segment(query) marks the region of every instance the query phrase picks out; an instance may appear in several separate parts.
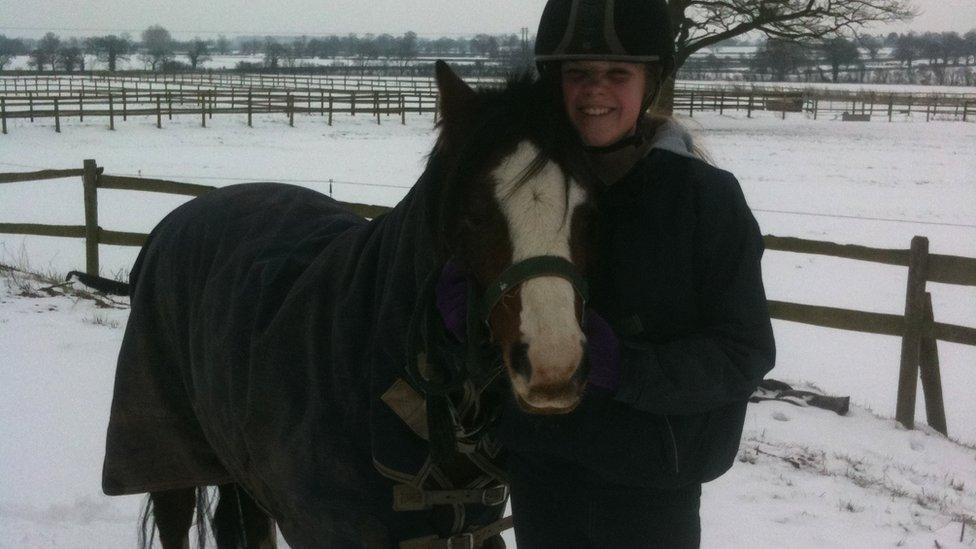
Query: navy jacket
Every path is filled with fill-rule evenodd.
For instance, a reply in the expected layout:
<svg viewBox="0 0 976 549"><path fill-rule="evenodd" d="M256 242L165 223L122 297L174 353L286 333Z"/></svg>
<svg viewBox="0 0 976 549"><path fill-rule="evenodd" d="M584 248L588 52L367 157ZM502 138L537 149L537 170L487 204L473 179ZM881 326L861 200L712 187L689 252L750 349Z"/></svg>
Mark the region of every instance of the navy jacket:
<svg viewBox="0 0 976 549"><path fill-rule="evenodd" d="M748 397L774 364L775 349L761 274L762 236L734 176L700 160L655 148L624 177L600 194L599 272L591 273L591 307L612 323L622 341L622 383L615 395L590 388L578 409L565 416L533 417L517 412L511 404L505 409L499 435L510 451L534 460L565 461L588 472L592 483L672 489L712 480L729 469L736 456Z"/></svg>

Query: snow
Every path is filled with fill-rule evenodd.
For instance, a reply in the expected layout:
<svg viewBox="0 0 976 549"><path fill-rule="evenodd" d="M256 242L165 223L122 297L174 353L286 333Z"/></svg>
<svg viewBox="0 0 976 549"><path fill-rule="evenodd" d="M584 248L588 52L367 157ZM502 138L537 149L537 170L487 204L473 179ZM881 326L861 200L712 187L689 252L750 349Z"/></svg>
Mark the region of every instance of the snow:
<svg viewBox="0 0 976 549"><path fill-rule="evenodd" d="M774 321L779 353L774 377L796 383L813 383L829 394L852 396L851 415L769 402L750 406L738 464L725 476L705 486L702 508L703 547L922 547L976 546L976 398L976 347L939 343L950 440L924 427L909 432L893 423L900 345L898 339ZM932 252L976 257L976 123L932 121L846 123L788 114L786 121L759 113L753 118L705 114L681 120L692 128L718 165L736 173L764 233L905 250L914 234L929 236ZM115 360L127 314L126 309L106 309L78 296L22 297L9 272L0 277L0 547L131 547L135 542L140 497L107 498L100 493L100 469ZM420 174L434 137L431 117L409 117L405 126L392 118L337 117L331 128L318 116L298 116L292 129L283 116L256 116L253 130L240 118L215 116L204 129L193 117L166 121L159 131L153 118L131 118L111 133L101 121L64 121L61 135L54 132L52 123L15 120L0 141L0 172L80 167L83 158L94 158L110 172L216 185L265 180L289 181L321 190L346 201L394 204ZM769 299L900 314L903 310L907 269L833 258L768 251L763 266ZM0 222L84 223L80 178L0 185ZM82 240L0 235L0 264L29 264L35 270L63 273L85 265ZM150 193L99 191L100 225L106 229L145 232L185 198ZM976 289L930 283L937 321L976 327ZM102 273L127 271L138 250L134 248L101 246ZM917 419L924 426L924 401L919 390ZM970 522L960 543L961 520Z"/></svg>

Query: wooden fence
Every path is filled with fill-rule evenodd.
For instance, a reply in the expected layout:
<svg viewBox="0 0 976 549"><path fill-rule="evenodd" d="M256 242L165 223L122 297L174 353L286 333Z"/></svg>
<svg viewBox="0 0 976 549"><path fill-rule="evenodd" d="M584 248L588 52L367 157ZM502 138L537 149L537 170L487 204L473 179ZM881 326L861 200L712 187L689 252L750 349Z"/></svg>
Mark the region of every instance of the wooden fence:
<svg viewBox="0 0 976 549"><path fill-rule="evenodd" d="M9 78L0 78L0 121L3 133L7 133L8 119L27 118L32 122L39 118L55 118L55 131L60 132L62 118L107 117L109 129L115 129L115 121L119 116L124 122L130 116L155 116L157 127L162 127L162 116L199 115L203 125L215 115L248 115L248 126L253 125L252 115L258 113L284 113L293 126L295 113L327 116L330 125L334 114L369 114L380 123L383 116L398 116L404 124L408 113L436 113L437 89L431 79L388 79L361 77L328 77L308 75L182 74L178 75L153 75L153 79L136 76L94 76L83 78L53 77L26 77L24 82ZM777 112L784 119L788 113L801 113L816 119L823 116L860 121L925 115L926 120L959 120L967 122L976 116L976 95L961 93L888 93L819 89L801 91L733 86L724 87L680 85L675 88L674 112L694 116L696 112L711 111L720 113L745 111L749 118L756 111ZM497 86L500 80L479 81L480 86Z"/></svg>
<svg viewBox="0 0 976 549"><path fill-rule="evenodd" d="M976 258L928 253L928 238L916 235L909 250L883 249L768 235L763 238L768 250L837 257L909 268L904 316L769 300L770 316L777 319L842 330L901 337L901 352L896 419L908 428L914 428L915 404L918 379L922 381L928 424L943 434L947 434L937 345L939 341L976 346L976 328L935 322L930 295L925 289L928 282L976 287ZM80 238L86 239L86 272L97 275L99 271L98 245L142 246L147 234L104 230L98 224L97 189L121 189L194 196L210 191L215 187L160 180L107 175L93 160L85 160L82 169L0 174L0 184L81 176L84 188L85 226L0 223L0 233ZM383 206L349 203L340 203L362 217L375 218L390 209Z"/></svg>
<svg viewBox="0 0 976 549"><path fill-rule="evenodd" d="M377 123L381 123L382 117L394 115L405 125L407 114L436 113L437 97L435 93L421 91L413 92L300 90L256 91L220 90L196 91L158 91L131 89L118 92L94 91L48 95L29 92L21 95L0 97L0 130L4 134L8 133L8 119L25 118L32 122L39 118L54 118L56 132L61 132L62 119L77 118L81 121L95 117L108 118L108 128L114 130L118 119L125 121L134 116L155 117L157 127L162 128L163 119L172 120L173 116L199 115L203 127L215 115L247 115L248 126L253 126L253 114L283 113L293 127L296 114L313 114L327 117L327 124L332 126L334 114L342 114L375 116Z"/></svg>

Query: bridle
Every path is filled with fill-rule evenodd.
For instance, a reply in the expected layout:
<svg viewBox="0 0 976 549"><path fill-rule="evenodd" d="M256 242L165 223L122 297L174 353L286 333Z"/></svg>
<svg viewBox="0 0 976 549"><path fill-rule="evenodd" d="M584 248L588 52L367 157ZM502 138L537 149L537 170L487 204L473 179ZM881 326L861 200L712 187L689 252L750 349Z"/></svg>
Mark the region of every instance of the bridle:
<svg viewBox="0 0 976 549"><path fill-rule="evenodd" d="M484 415L472 425L463 425L460 412L449 397L468 383L478 399L483 393L500 390L497 383L504 369L492 339L489 316L505 294L527 281L538 277L555 276L569 281L585 306L588 296L588 286L586 280L569 260L558 256L535 256L517 262L506 268L479 297L471 283L468 289L468 307L466 321L466 340L458 343L446 330L439 312L434 304L434 289L444 265L439 265L429 273L418 301L409 336L413 357L405 366L409 382L426 400L431 452L436 462L447 462L462 448L475 446L482 435L498 416L498 409Z"/></svg>
<svg viewBox="0 0 976 549"><path fill-rule="evenodd" d="M489 319L492 311L505 294L530 279L548 276L560 277L568 281L582 301L584 309L588 298L588 284L584 277L580 274L575 265L563 257L546 255L530 257L515 263L504 270L487 288L480 302L481 309L480 317L491 335L491 330Z"/></svg>

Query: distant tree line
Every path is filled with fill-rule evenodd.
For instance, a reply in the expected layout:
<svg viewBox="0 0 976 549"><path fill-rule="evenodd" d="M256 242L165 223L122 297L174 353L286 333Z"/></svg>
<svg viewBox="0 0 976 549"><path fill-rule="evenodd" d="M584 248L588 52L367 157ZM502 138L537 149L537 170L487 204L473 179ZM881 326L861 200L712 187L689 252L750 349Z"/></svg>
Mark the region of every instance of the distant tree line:
<svg viewBox="0 0 976 549"><path fill-rule="evenodd" d="M719 58L714 53L689 59L684 68L686 76L699 77L706 73L717 75L738 71L745 79L781 81L793 80L839 82L842 74L857 74L856 80L862 83L868 72L877 71L876 80L888 81L888 74L898 69L906 76L900 80L911 84L913 64L923 60L938 84L948 83L948 68L976 66L976 29L962 34L956 32L892 33L885 36L862 35L857 37L833 36L815 40L789 40L773 36L765 37L756 45L754 53L733 58ZM976 82L976 73L970 70L963 73L966 85Z"/></svg>
<svg viewBox="0 0 976 549"><path fill-rule="evenodd" d="M289 38L257 37L175 40L166 28L155 24L142 32L139 41L126 34L62 39L51 31L39 40L8 38L0 34L0 70L4 69L15 55L28 55L30 66L37 70L86 70L86 56L93 56L111 71L117 70L119 62L135 56L150 71L196 70L215 55L235 54L258 58L239 62L238 69L301 68L311 60L343 58L362 66L381 59L393 67L404 67L418 57L474 57L498 64L516 66L531 65L532 39L524 39L514 34L502 35L479 34L469 38L459 37L424 38L411 31L402 35L378 34ZM866 64L893 61L908 71L923 61L941 83L947 67L976 65L976 33L976 29L962 34L956 32L896 33L874 36L865 34L851 38L834 32L817 37L797 36L786 38L771 34L752 42L747 36L735 35L717 43L726 46L755 44L752 54L719 58L713 54L690 56L683 63L685 73L699 74L710 71L716 74L738 68L748 79L839 81L841 74L865 70ZM882 50L888 52L884 59L879 58Z"/></svg>
<svg viewBox="0 0 976 549"><path fill-rule="evenodd" d="M404 63L421 55L456 56L476 56L484 58L522 62L528 61L533 47L533 42L524 41L514 34L506 35L479 34L470 38L422 38L412 31L399 36L387 34L347 35L343 36L283 38L273 37L247 37L231 40L224 36L207 40L197 38L187 41L174 40L167 29L159 25L153 25L142 32L138 41L127 34L63 39L51 31L39 40L8 38L0 34L0 71L16 56L28 54L30 66L37 70L86 70L85 55L95 56L111 71L117 70L118 62L135 56L151 71L193 70L216 54L225 55L234 53L247 56L261 56L261 61L245 62L245 67L255 64L269 68L300 66L303 59L344 57L364 61L383 59Z"/></svg>

